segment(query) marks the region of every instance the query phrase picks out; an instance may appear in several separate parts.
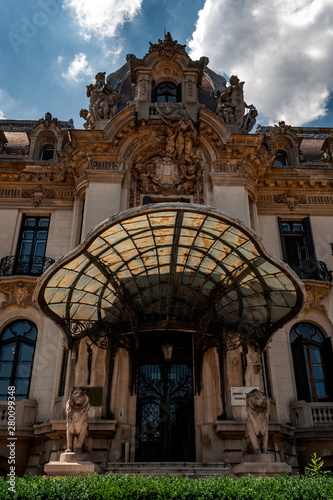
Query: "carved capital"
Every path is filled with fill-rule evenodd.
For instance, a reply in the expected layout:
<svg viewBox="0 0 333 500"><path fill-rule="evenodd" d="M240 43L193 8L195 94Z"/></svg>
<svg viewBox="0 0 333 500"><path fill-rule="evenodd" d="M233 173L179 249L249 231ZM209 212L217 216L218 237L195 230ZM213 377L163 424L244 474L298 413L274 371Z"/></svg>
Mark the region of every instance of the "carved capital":
<svg viewBox="0 0 333 500"><path fill-rule="evenodd" d="M31 282L23 280L1 283L0 284L0 290L5 296L5 300L0 303L0 311L11 305L16 305L19 307L25 308L29 305L35 307L32 297L35 289L35 282Z"/></svg>

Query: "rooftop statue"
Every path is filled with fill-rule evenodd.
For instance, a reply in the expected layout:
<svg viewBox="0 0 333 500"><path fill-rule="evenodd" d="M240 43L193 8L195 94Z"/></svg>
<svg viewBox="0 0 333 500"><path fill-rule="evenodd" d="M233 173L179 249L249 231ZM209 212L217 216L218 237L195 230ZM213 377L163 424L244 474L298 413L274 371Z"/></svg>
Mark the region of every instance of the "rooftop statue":
<svg viewBox="0 0 333 500"><path fill-rule="evenodd" d="M241 82L237 76L233 75L230 78L229 85L226 89L218 93L221 102L217 107L216 112L226 124L235 124L244 132L249 132L253 127L256 121L256 117L258 113L256 109L253 105L247 105L244 99L243 86L245 82ZM249 110L247 114L244 113L247 108Z"/></svg>
<svg viewBox="0 0 333 500"><path fill-rule="evenodd" d="M89 106L89 110L83 109L80 112L80 116L86 120L84 127L87 129L93 129L95 126L95 122L99 120L104 120L112 118L117 112L117 103L120 98L120 94L115 90L113 90L109 84L105 82L105 72L98 72L95 77L96 80L94 84L89 84L87 87L87 95L90 99Z"/></svg>

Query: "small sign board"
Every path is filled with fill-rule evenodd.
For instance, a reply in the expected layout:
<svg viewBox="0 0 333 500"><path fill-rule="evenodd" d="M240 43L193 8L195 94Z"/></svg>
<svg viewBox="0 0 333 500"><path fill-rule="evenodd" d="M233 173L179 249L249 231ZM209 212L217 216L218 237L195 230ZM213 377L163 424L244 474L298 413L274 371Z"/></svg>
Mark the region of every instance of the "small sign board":
<svg viewBox="0 0 333 500"><path fill-rule="evenodd" d="M91 387L93 386L85 387L81 386L80 388L85 391L86 391L89 397L91 407L101 406L102 405L103 387Z"/></svg>
<svg viewBox="0 0 333 500"><path fill-rule="evenodd" d="M248 392L250 392L255 389L259 389L259 387L231 387L231 402L232 406L246 406L246 396Z"/></svg>

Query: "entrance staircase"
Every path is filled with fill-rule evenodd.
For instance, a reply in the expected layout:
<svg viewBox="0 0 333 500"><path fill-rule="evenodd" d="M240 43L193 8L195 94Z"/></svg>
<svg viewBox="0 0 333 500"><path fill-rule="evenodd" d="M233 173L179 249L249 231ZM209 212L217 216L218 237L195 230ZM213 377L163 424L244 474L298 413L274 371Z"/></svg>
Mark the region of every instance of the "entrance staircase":
<svg viewBox="0 0 333 500"><path fill-rule="evenodd" d="M100 465L104 473L111 472L122 474L147 476L164 476L168 475L185 476L192 480L199 478L203 478L207 476L232 476L230 466L227 466L223 463L216 463L182 462L116 462L112 463L105 463Z"/></svg>

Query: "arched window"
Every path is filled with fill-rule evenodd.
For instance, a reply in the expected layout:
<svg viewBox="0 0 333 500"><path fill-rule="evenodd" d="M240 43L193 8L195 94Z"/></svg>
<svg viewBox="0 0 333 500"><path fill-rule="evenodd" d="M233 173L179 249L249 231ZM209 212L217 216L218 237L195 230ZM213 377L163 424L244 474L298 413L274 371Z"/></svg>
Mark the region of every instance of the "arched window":
<svg viewBox="0 0 333 500"><path fill-rule="evenodd" d="M17 401L28 397L35 346L37 335L37 327L30 321L21 319L10 323L4 329L1 336L0 345L0 400L7 400L8 386L15 386L15 397Z"/></svg>
<svg viewBox="0 0 333 500"><path fill-rule="evenodd" d="M156 88L156 102L170 102L175 103L180 101L179 90L179 88L174 84L170 82L164 82L159 84Z"/></svg>
<svg viewBox="0 0 333 500"><path fill-rule="evenodd" d="M49 144L47 145L46 145L42 148L40 156L40 160L45 161L53 161L54 157L54 146Z"/></svg>
<svg viewBox="0 0 333 500"><path fill-rule="evenodd" d="M310 402L330 401L332 397L332 389L330 381L332 380L332 364L333 358L331 341L330 337L325 339L319 328L312 324L308 323L298 323L291 328L290 336L298 399Z"/></svg>
<svg viewBox="0 0 333 500"><path fill-rule="evenodd" d="M276 152L275 165L278 167L284 167L289 165L288 156L287 152L283 150L279 150Z"/></svg>

